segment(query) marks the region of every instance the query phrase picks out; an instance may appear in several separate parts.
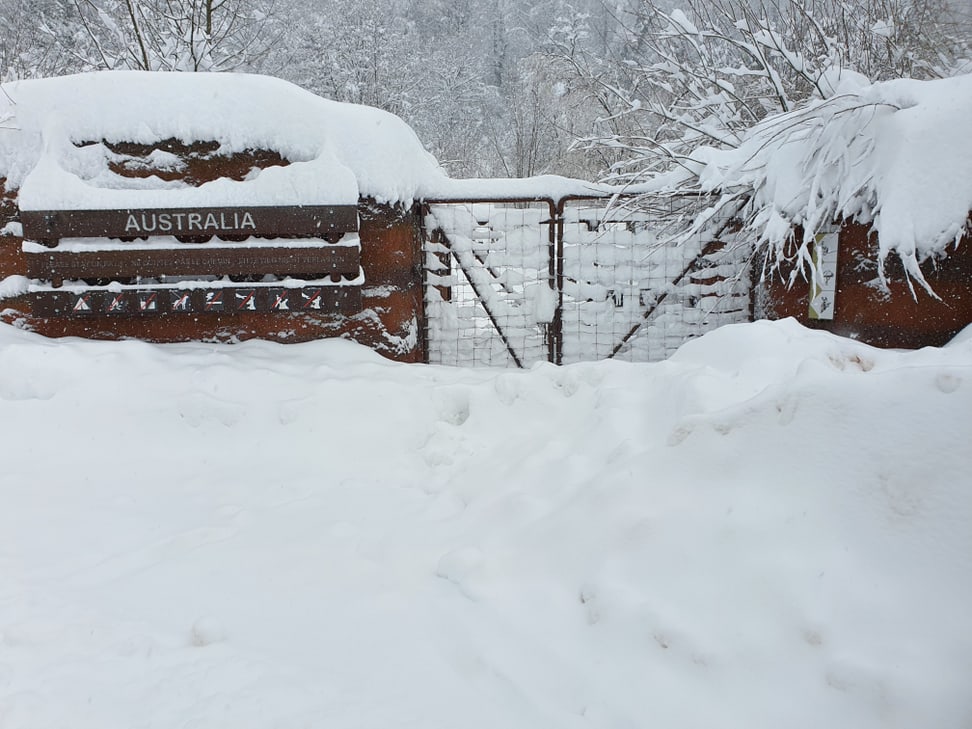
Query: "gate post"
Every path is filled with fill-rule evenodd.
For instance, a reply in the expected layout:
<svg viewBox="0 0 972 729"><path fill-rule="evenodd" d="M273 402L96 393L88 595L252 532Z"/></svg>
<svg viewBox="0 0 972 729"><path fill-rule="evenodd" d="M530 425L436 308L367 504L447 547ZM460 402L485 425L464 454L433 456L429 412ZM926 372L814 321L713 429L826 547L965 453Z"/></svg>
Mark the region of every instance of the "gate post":
<svg viewBox="0 0 972 729"><path fill-rule="evenodd" d="M548 362L558 365L562 364L563 358L563 322L564 238L563 199L556 202L549 198L548 203L550 215L548 233L548 273L550 286L556 297L556 302L553 317L548 329Z"/></svg>
<svg viewBox="0 0 972 729"><path fill-rule="evenodd" d="M394 360L415 363L425 360L425 318L422 238L418 210L411 206L382 204L370 198L359 201L358 211L360 222L361 264L365 280L362 295L363 316L354 318L356 326L350 337Z"/></svg>

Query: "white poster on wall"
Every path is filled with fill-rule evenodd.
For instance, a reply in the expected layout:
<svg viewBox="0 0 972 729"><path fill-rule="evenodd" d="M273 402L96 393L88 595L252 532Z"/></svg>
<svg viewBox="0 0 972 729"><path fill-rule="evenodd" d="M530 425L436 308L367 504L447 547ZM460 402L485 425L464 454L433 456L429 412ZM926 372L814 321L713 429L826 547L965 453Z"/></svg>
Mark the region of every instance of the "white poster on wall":
<svg viewBox="0 0 972 729"><path fill-rule="evenodd" d="M830 320L834 318L837 284L838 230L817 232L815 238L812 255L813 266L811 284L811 293L809 305L809 318L819 320Z"/></svg>

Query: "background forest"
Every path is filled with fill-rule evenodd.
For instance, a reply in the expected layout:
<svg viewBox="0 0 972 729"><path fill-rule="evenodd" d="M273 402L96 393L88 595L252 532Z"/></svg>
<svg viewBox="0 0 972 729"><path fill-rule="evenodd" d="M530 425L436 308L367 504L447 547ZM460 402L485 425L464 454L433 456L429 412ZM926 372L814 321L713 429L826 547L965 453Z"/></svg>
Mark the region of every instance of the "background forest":
<svg viewBox="0 0 972 729"><path fill-rule="evenodd" d="M814 95L832 95L836 69L858 72L872 81L901 76L929 78L971 71L969 3L944 0L241 0L0 0L0 73L5 81L89 70L129 68L180 71L250 71L280 76L328 98L380 107L403 117L452 176L525 176L550 172L586 178L632 179L677 165L684 152L701 144L735 145L741 131L769 114L790 109Z"/></svg>

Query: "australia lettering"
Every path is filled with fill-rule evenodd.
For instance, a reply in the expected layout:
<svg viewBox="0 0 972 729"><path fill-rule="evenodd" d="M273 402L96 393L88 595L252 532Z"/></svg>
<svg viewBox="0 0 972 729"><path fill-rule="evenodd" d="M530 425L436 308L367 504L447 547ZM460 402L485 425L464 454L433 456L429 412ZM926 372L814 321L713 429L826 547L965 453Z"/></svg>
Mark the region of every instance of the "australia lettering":
<svg viewBox="0 0 972 729"><path fill-rule="evenodd" d="M136 234L153 233L157 234L174 233L207 232L257 230L253 216L250 212L230 211L220 211L218 212L152 212L132 213L128 214L125 229L125 234Z"/></svg>

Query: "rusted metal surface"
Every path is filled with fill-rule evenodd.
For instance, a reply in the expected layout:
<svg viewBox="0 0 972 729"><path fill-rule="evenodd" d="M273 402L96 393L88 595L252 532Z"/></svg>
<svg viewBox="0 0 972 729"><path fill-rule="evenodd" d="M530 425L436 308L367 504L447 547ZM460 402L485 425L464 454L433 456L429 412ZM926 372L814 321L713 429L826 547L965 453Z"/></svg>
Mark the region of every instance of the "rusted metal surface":
<svg viewBox="0 0 972 729"><path fill-rule="evenodd" d="M922 267L926 280L939 298L935 298L913 280L911 286L899 261L892 252L886 263L886 287L880 283L877 270L877 238L866 226L846 222L841 228L837 264L837 285L833 321L813 320L808 317L809 281L798 272L794 284L788 285L793 266L788 264L777 270L767 267L764 275L755 282L755 313L757 317L774 319L793 317L808 327L825 330L879 347L908 348L943 345L972 321L972 240L968 235L944 256L924 262Z"/></svg>
<svg viewBox="0 0 972 729"><path fill-rule="evenodd" d="M234 315L250 312L332 314L348 315L360 311L361 295L359 286L306 286L297 288L273 287L247 287L243 286L206 289L142 288L117 291L98 289L82 289L70 291L42 291L31 294L33 315L43 317L69 316L89 318L101 316L121 317L208 314Z"/></svg>
<svg viewBox="0 0 972 729"><path fill-rule="evenodd" d="M27 264L26 255L22 250L22 239L14 237L0 237L0 280L11 275L26 275Z"/></svg>
<svg viewBox="0 0 972 729"><path fill-rule="evenodd" d="M363 200L356 212L360 212L360 248L334 246L336 256L353 256L354 266L340 265L346 277L364 271L364 286L325 286L320 309L299 305L286 310L273 308L271 297L283 287L263 287L250 302L245 297L253 287L243 283L225 288L223 307L206 306L205 296L214 289L198 288L189 294L189 309L172 310L171 289L160 289L154 310L147 298L155 288L125 288L121 299L112 310L106 287L90 287L92 314L73 311L78 300L64 297L78 292L67 289L42 291L4 300L3 320L53 337L76 336L98 339L136 338L156 342L207 341L239 341L256 338L282 342L301 342L333 337L352 339L398 361L417 362L424 358L424 308L421 268L421 237L414 211ZM0 263L3 275L27 275L27 256L43 256L51 253L26 254L21 251L21 237L0 239ZM284 248L243 248L243 255L281 252ZM186 248L205 254L206 243ZM302 295L308 287L287 290ZM326 273L318 262L313 273ZM115 270L118 279L131 271ZM315 254L330 247L312 249Z"/></svg>
<svg viewBox="0 0 972 729"><path fill-rule="evenodd" d="M48 240L70 237L103 237L128 239L157 235L167 235L192 237L273 235L278 236L314 236L335 239L341 234L357 230L357 208L352 205L335 206L260 206L229 208L194 208L158 209L21 211L25 239Z"/></svg>
<svg viewBox="0 0 972 729"><path fill-rule="evenodd" d="M421 230L418 210L381 204L371 200L362 200L359 210L360 225L361 263L365 278L362 294L362 311L355 319L358 330L350 337L393 359L406 362L422 362L426 352Z"/></svg>
<svg viewBox="0 0 972 729"><path fill-rule="evenodd" d="M109 169L119 176L133 178L146 178L152 176L169 181L178 180L194 187L219 178L243 180L255 170L276 166L286 166L291 163L276 150L250 149L231 153L221 152L222 145L215 141L198 141L188 144L180 140L170 138L149 144L127 142L93 141L78 143L79 147L103 144L107 151ZM174 155L179 161L174 164L157 164L158 157L152 154L157 151L169 153L163 159L173 159L168 155Z"/></svg>
<svg viewBox="0 0 972 729"><path fill-rule="evenodd" d="M26 274L30 278L55 281L78 279L129 279L137 277L154 278L165 276L205 276L274 274L279 276L305 274L316 279L326 274L343 274L353 278L358 274L359 252L357 247L333 245L318 247L210 247L205 244L187 245L177 249L106 250L87 252L29 252L25 254L27 265Z"/></svg>

